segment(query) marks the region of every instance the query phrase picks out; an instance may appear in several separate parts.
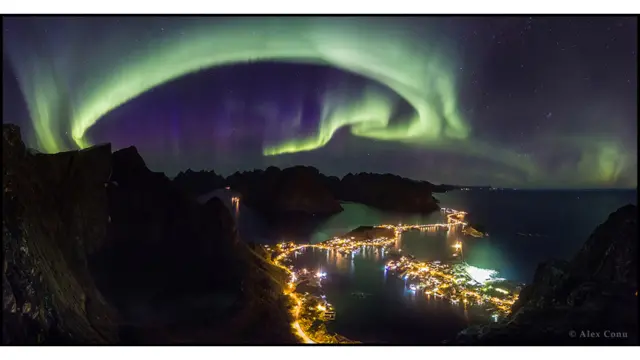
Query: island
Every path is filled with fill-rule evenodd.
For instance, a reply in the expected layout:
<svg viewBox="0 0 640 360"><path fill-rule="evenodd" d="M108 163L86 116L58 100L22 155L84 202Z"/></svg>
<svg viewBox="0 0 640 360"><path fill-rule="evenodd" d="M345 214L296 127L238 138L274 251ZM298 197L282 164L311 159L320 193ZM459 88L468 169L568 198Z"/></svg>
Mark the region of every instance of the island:
<svg viewBox="0 0 640 360"><path fill-rule="evenodd" d="M394 211L443 212L445 222L419 225L381 224L360 228L316 244L287 242L272 246L248 243L239 236L236 223L228 208L216 196L199 203L185 177L200 177L193 172L173 180L149 169L134 146L113 152L109 144L54 154L41 154L26 148L18 126L3 123L3 344L250 344L351 343L360 341L329 332L324 324L339 316L321 289L326 274L318 269L293 269L288 260L292 254L316 248L349 257L364 247L390 251L386 272L405 279L408 289L460 306L484 306L496 316L487 324L466 329L446 344L494 345L555 344L637 344L637 207L629 204L612 213L590 236L572 260L543 262L526 286L496 278L492 272L472 267L462 261L463 243L455 243L451 249L452 261L426 262L390 248L397 238L405 231L458 231L476 241L483 241L467 222L465 210L441 208L434 199L432 185L386 174L354 174L341 179L324 176L311 167L297 167L235 174L223 181L217 175L192 188L197 193L210 191L210 181L237 191L233 206L246 202L259 211L268 211L270 202L279 216L296 213L321 216L340 212L341 201L352 201ZM581 335L586 330L603 334L597 338Z"/></svg>

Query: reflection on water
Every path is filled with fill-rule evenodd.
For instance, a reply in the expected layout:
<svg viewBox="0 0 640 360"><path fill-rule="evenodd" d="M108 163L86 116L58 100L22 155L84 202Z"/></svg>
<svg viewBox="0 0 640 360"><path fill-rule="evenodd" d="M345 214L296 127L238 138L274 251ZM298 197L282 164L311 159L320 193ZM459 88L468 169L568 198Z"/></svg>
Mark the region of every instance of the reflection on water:
<svg viewBox="0 0 640 360"><path fill-rule="evenodd" d="M342 255L338 251L307 248L296 257L293 264L295 268L320 269L328 274L323 283L323 289L336 310L336 319L328 324L328 328L332 331L353 339L364 342L403 344L436 344L453 336L472 322L485 322L488 316L480 310L467 309L463 304L453 305L445 300L428 297L421 292L412 291L406 285L404 280L390 274L383 268L387 260L380 249L365 247L353 255ZM439 241L435 237L430 241Z"/></svg>
<svg viewBox="0 0 640 360"><path fill-rule="evenodd" d="M403 235L400 245L407 254L411 254L422 260L440 260L458 240L463 242L464 260L474 266L498 270L503 277L520 282L530 282L538 263L552 258L569 259L575 254L594 229L606 219L610 213L629 203L637 204L637 191L622 191L458 191L434 195L440 200L441 206L468 212L468 220L473 224L480 224L490 237L478 238L462 237L458 232L442 232L432 233L408 232ZM399 224L422 224L444 222L444 215L439 212L423 215L399 214L380 211L361 204L344 203L344 211L328 219L311 232L307 240L316 243L347 232L362 225ZM437 237L440 241L420 241L426 237L430 238ZM518 234L537 234L541 236L523 236Z"/></svg>
<svg viewBox="0 0 640 360"><path fill-rule="evenodd" d="M521 282L529 282L538 263L551 258L569 259L578 250L596 226L603 222L610 213L629 203L636 204L636 191L551 192L533 191L467 191L436 195L443 206L466 211L471 224L480 224L491 236L483 238L468 238L456 232L428 232L410 231L403 234L396 245L403 253L413 255L420 260L429 261L450 259L452 246L458 241L462 242L464 260L474 266L499 270L501 277ZM403 280L387 275L384 269L385 254L371 250L361 250L353 257L326 250L309 249L296 257L296 261L307 263L309 268L321 268L329 274L324 286L328 297L336 310L336 320L330 323L330 330L362 342L383 342L409 344L437 343L454 335L469 324L486 318L486 314L476 314L473 307L467 308L412 292L406 288ZM211 196L221 197L236 216L241 237L246 241L273 244L284 240L316 243L344 233L363 225L398 224L422 224L443 222L443 214L438 212L427 215L409 215L383 212L360 204L343 204L344 211L309 229L307 235L299 239L285 238L277 234L270 233L264 220L249 208L231 202L232 193L223 191ZM364 293L368 296L354 296L353 293ZM538 234L542 236L524 236L520 234Z"/></svg>
<svg viewBox="0 0 640 360"><path fill-rule="evenodd" d="M619 191L457 191L436 195L443 205L468 212L467 220L474 224L480 224L491 236L480 239L468 239L465 243L465 259L468 263L483 268L498 269L503 277L522 282L530 282L538 263L552 258L569 259L575 254L597 226L605 221L610 213L629 203L637 204L637 191L633 190ZM541 236L522 236L518 234L537 234Z"/></svg>
<svg viewBox="0 0 640 360"><path fill-rule="evenodd" d="M419 214L399 214L386 212L369 207L365 205L353 203L342 203L344 211L329 218L313 231L309 240L312 243L317 243L333 237L338 236L350 231L359 226L375 226L383 224L399 224L399 223L411 225L446 222L446 218L442 213L438 212L425 215Z"/></svg>
<svg viewBox="0 0 640 360"><path fill-rule="evenodd" d="M491 236L483 238L463 238L464 260L474 266L499 270L502 276L520 282L529 282L539 262L552 258L568 259L575 254L596 226L605 221L610 213L629 203L637 204L637 191L455 191L444 194L435 194L442 206L468 212L467 220L474 224L480 224ZM214 196L220 197L235 215L242 240L271 245L283 241L291 241L316 243L347 232L361 225L438 223L444 220L442 213L438 212L426 215L413 215L384 212L361 204L343 203L344 211L310 228L299 238L286 237L270 230L263 218L242 204L233 204L231 198L239 195L229 190L217 190L199 200L203 202ZM450 233L451 238L440 241L419 241L424 236L447 237L445 232L427 235L417 232L403 234L400 245L409 253L425 260L437 260L456 241L459 234ZM524 236L520 234L536 234L541 236Z"/></svg>

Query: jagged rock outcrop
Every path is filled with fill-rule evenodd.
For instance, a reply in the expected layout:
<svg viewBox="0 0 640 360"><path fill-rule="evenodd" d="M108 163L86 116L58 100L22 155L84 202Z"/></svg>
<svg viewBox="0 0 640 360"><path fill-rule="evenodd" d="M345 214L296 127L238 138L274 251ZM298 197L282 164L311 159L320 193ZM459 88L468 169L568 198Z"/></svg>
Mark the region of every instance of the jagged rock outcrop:
<svg viewBox="0 0 640 360"><path fill-rule="evenodd" d="M604 223L598 226L574 258L570 261L550 261L540 264L536 271L533 282L522 290L518 301L513 305L511 316L496 324L470 328L460 334L453 344L491 345L613 345L638 344L637 255L637 206L627 205L612 213Z"/></svg>
<svg viewBox="0 0 640 360"><path fill-rule="evenodd" d="M189 169L184 172L180 172L173 180L173 183L184 192L195 197L211 192L211 191L225 187L227 182L224 177L215 173L215 171L194 171Z"/></svg>
<svg viewBox="0 0 640 360"><path fill-rule="evenodd" d="M110 216L109 230L110 246L95 260L102 267L95 272L101 274L102 284L110 289L110 293L117 292L129 298L132 291L144 292L148 296L155 293L159 296L165 292L204 291L207 286L220 286L219 280L239 285L240 280L219 273L218 269L211 264L232 258L237 235L233 219L219 199L214 198L204 206L184 195L164 174L150 171L134 146L113 152L113 166L107 189ZM118 271L108 271L113 268Z"/></svg>
<svg viewBox="0 0 640 360"><path fill-rule="evenodd" d="M340 183L338 198L344 201L350 201L365 204L385 211L410 212L429 213L439 209L437 201L432 195L432 184L422 181L416 181L389 174L378 174L360 173L358 174L348 174L343 177Z"/></svg>
<svg viewBox="0 0 640 360"><path fill-rule="evenodd" d="M114 344L123 343L156 344L295 343L282 289L287 275L239 240L233 218L221 201L215 198L201 205L177 188L164 174L150 171L134 147L112 153L109 145L51 155L36 154L26 149L17 126L3 125L3 312L3 342L11 344Z"/></svg>
<svg viewBox="0 0 640 360"><path fill-rule="evenodd" d="M231 343L242 342L261 343L270 342L281 343L294 342L288 327L289 320L282 293L282 285L286 279L281 270L269 264L239 241L233 217L221 201L215 197L203 204L186 195L163 174L150 171L134 147L113 152L113 170L107 189L111 218L109 229L111 246L96 258L96 274L100 274L101 283L131 325L125 328L124 341L135 343ZM260 328L269 316L271 329Z"/></svg>
<svg viewBox="0 0 640 360"><path fill-rule="evenodd" d="M324 183L324 177L316 168L303 166L296 166L281 170L275 167L270 167L263 171L256 171L232 174L227 180L232 189L241 193L243 203L260 211L269 217L281 217L299 214L314 216L323 216L335 214L343 210L339 203Z"/></svg>
<svg viewBox="0 0 640 360"><path fill-rule="evenodd" d="M3 250L4 254L3 273L3 344L52 344L56 343L97 344L118 342L118 314L105 300L88 272L88 256L101 250L107 242L107 200L104 185L109 176L111 153L109 144L80 151L65 152L53 155L35 154L26 150L18 126L3 124Z"/></svg>

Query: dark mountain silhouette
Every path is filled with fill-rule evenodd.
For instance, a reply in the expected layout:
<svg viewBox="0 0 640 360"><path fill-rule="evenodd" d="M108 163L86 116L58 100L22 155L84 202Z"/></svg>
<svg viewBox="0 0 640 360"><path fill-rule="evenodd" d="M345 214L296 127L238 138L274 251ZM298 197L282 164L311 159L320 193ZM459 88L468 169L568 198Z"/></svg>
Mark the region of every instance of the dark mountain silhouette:
<svg viewBox="0 0 640 360"><path fill-rule="evenodd" d="M626 205L611 214L605 222L597 227L571 261L550 260L539 265L531 283L522 290L518 300L513 306L511 315L498 323L470 328L462 332L451 344L488 345L619 345L638 344L637 253L638 249L637 206Z"/></svg>
<svg viewBox="0 0 640 360"><path fill-rule="evenodd" d="M123 149L112 154L109 144L83 150L47 155L28 152L15 125L3 125L3 341L8 344L193 343L295 343L290 330L290 319L282 289L286 274L266 261L255 249L239 241L233 218L217 197L202 205L184 194L163 174L150 171L134 147Z"/></svg>
<svg viewBox="0 0 640 360"><path fill-rule="evenodd" d="M256 170L245 172L237 172L231 175L224 181L214 172L205 171L180 173L174 181L178 186L194 196L202 195L227 186L241 194L244 204L258 210L269 218L288 217L293 215L322 216L331 215L342 211L339 201L362 203L382 210L413 213L428 213L439 209L437 201L431 194L435 191L448 191L450 187L439 185L437 186L425 181L417 181L390 174L372 174L368 173L348 174L341 178L323 175L316 168L305 166L295 166L281 170L276 167L270 167L265 170Z"/></svg>
<svg viewBox="0 0 640 360"><path fill-rule="evenodd" d="M263 250L240 240L233 217L217 197L200 205L194 196L227 185L242 195L242 201L270 217L296 223L299 217L321 217L341 211L340 201L353 201L392 211L429 212L439 208L432 196L433 185L386 174L350 174L341 179L324 176L315 168L299 166L281 170L276 168L234 174L223 181L215 174L188 171L172 182L163 174L150 171L134 146L112 153L109 144L55 154L40 154L26 148L17 126L4 124L3 131L3 344L283 344L295 342L283 289L287 274L269 263ZM539 266L531 283L523 289L511 315L498 323L467 329L449 344L484 345L534 345L637 344L637 206L628 205L616 211L596 229L571 261L548 261Z"/></svg>

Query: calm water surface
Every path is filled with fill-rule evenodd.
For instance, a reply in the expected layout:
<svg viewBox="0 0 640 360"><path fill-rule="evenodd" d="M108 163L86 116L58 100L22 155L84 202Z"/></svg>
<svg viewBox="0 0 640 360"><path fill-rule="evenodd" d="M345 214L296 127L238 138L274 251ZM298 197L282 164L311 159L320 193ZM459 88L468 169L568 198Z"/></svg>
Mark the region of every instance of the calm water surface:
<svg viewBox="0 0 640 360"><path fill-rule="evenodd" d="M630 203L637 204L635 191L459 191L436 195L442 206L469 212L469 220L482 226L489 236L484 238L459 238L456 234L410 232L404 234L396 245L404 254L411 254L422 260L446 260L451 258L451 245L458 240L463 242L464 258L470 265L498 270L501 277L520 282L529 282L538 263L552 258L569 259L581 246L596 226L605 221L608 215L620 207ZM352 259L324 250L308 249L295 260L300 266L316 269L320 268L328 274L324 287L328 300L336 309L336 320L330 323L330 329L350 338L365 342L379 342L412 344L425 343L438 343L453 336L471 323L488 320L488 315L440 300L431 300L407 290L403 281L384 271L385 255L372 249L362 251ZM212 195L222 198L236 215L240 234L247 241L270 244L285 240L311 242L318 242L346 232L362 225L397 224L421 224L443 222L443 214L411 215L384 212L359 204L343 203L345 211L309 228L307 234L296 239L286 238L270 231L261 217L243 206L233 207L228 192L219 191ZM352 293L365 293L363 298Z"/></svg>

